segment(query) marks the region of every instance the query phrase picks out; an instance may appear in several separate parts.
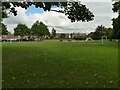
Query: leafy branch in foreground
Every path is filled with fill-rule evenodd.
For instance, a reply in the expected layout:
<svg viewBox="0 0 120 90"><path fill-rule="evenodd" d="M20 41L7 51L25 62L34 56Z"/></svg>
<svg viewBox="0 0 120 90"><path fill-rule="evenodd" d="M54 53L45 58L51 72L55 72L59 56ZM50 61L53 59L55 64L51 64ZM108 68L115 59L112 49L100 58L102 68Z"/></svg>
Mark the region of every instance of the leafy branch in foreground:
<svg viewBox="0 0 120 90"><path fill-rule="evenodd" d="M55 11L61 13L63 13L68 16L68 18L72 21L70 22L81 21L83 22L88 21L86 22L93 20L94 18L94 16L92 12L87 8L86 9L86 5L84 5L79 2L71 1L73 2L11 2L11 3L10 5L10 2L2 2L2 11L3 13L2 18L5 18L6 17L6 13L5 15L6 12L3 12L8 9L9 9L9 12L14 14L15 17L17 14L17 10L16 12L15 7L21 7L26 9L33 5L35 5L36 8L43 8L45 12L46 11ZM51 7L54 6L54 5L60 7L64 8L63 12L62 10L56 11L58 10L51 10ZM11 5L12 3L13 5L13 7L11 7Z"/></svg>

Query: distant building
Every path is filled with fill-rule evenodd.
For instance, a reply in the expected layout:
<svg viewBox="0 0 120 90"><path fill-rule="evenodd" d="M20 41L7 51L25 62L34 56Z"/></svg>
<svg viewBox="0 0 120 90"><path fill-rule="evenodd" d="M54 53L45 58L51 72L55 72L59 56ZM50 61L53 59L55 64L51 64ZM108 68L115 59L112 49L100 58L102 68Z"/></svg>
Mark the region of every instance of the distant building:
<svg viewBox="0 0 120 90"><path fill-rule="evenodd" d="M82 36L86 36L86 33L56 33L55 39L56 38L60 38L61 34L64 34L65 36L65 38L72 38Z"/></svg>
<svg viewBox="0 0 120 90"><path fill-rule="evenodd" d="M8 35L0 35L0 41L5 40L12 40L10 39L15 40L22 40L20 39L25 40L30 40L35 41L33 40L37 40L39 39L35 36L32 36L31 38L28 36L21 36L17 35L19 36L14 36L14 34L8 33ZM47 39L51 38L47 35L43 36L41 37Z"/></svg>
<svg viewBox="0 0 120 90"><path fill-rule="evenodd" d="M7 39L5 40L10 39L21 39L21 36L14 36L14 34L12 34L9 32L8 31L8 35L0 35L0 41L4 40Z"/></svg>

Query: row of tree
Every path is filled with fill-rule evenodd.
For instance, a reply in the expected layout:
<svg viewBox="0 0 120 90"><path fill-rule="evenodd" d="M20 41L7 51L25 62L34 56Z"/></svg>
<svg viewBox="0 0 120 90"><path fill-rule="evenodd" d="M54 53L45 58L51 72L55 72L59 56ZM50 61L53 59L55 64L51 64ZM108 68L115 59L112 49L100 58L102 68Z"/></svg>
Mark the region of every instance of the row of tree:
<svg viewBox="0 0 120 90"><path fill-rule="evenodd" d="M27 36L31 37L32 36L36 36L38 38L44 37L46 35L50 36L50 33L46 25L41 22L37 21L31 26L33 27L29 28L25 25L23 24L18 24L16 28L14 28L14 35Z"/></svg>
<svg viewBox="0 0 120 90"><path fill-rule="evenodd" d="M36 36L38 38L45 37L43 36L48 35L51 39L55 38L56 34L56 31L53 27L51 34L50 33L46 25L41 22L37 21L31 26L33 27L29 28L24 24L18 24L17 27L14 28L14 35L19 35L23 37L23 36L27 36L31 37L32 36ZM105 26L101 25L102 26L97 26L94 32L92 32L87 35L85 35L73 37L73 39L80 40L84 40L88 37L90 37L94 39L94 40L98 40L101 39L102 36L106 36L110 39L117 39L116 34L115 34L113 29L111 28L106 28ZM2 22L2 35L7 35L8 31L7 30L6 24L5 26ZM66 37L64 36L66 35L62 34L61 33L60 38L64 38L63 39Z"/></svg>
<svg viewBox="0 0 120 90"><path fill-rule="evenodd" d="M73 37L71 33L71 35L72 39L79 40L84 40L88 37L90 37L95 40L98 40L102 38L102 36L107 36L108 39L117 39L115 34L113 28L106 28L105 26L101 25L99 26L97 26L94 32L91 32L87 35L79 35L79 34ZM65 38L65 34L61 34L60 38Z"/></svg>
<svg viewBox="0 0 120 90"><path fill-rule="evenodd" d="M14 29L14 35L17 36L18 36L18 35L22 37L27 36L30 38L32 37L41 38L47 36L48 36L53 39L56 35L56 31L53 27L51 34L49 31L47 27L44 23L37 21L31 26L33 27L29 28L24 24L18 24ZM1 29L0 28L0 33L3 35L8 35L7 25L6 25L2 23L2 27L0 27Z"/></svg>
<svg viewBox="0 0 120 90"><path fill-rule="evenodd" d="M102 36L106 36L110 39L113 39L111 38L115 39L114 32L113 34L113 29L111 28L106 28L105 26L101 25L102 26L97 26L97 27L94 32L89 33L88 36L89 37L94 38L92 39L97 40L101 39Z"/></svg>

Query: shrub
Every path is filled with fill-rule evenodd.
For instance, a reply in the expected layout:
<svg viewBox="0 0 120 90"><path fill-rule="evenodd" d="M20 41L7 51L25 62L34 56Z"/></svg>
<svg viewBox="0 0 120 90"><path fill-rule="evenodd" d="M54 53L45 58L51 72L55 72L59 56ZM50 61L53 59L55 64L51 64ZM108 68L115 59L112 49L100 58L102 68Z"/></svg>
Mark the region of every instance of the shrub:
<svg viewBox="0 0 120 90"><path fill-rule="evenodd" d="M58 40L61 41L63 41L63 39Z"/></svg>

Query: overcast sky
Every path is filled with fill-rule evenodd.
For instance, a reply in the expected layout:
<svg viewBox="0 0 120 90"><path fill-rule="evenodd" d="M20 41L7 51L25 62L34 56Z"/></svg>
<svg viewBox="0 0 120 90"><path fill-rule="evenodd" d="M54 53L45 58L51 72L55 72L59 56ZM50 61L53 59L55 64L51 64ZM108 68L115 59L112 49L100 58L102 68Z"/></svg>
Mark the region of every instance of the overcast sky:
<svg viewBox="0 0 120 90"><path fill-rule="evenodd" d="M22 8L18 7L15 9L18 11L18 15L17 16L11 15L8 16L10 17L5 19L4 18L3 23L7 25L8 31L12 32L13 34L14 30L13 30L17 25L17 24L21 23L22 24L26 24L30 29L32 25L32 24L38 20L41 21L48 26L52 26L50 27L48 27L51 32L52 27L54 27L58 33L79 33L77 32L82 33L87 33L87 34L93 31L95 31L95 28L99 25L103 25L107 27L112 27L112 23L111 19L114 17L117 17L117 14L113 13L112 8L112 3L110 2L81 2L84 4L93 12L95 16L94 21L86 22L77 22L71 23L71 22L64 14L52 11L48 12L49 11L45 12L41 9L37 9L33 6L29 8L26 10ZM53 7L52 9L61 9L59 8Z"/></svg>

